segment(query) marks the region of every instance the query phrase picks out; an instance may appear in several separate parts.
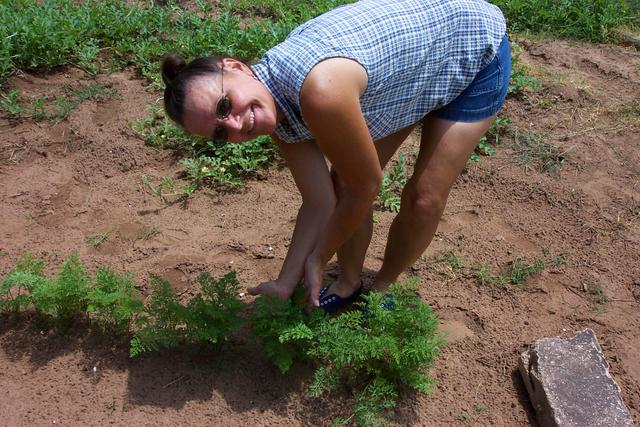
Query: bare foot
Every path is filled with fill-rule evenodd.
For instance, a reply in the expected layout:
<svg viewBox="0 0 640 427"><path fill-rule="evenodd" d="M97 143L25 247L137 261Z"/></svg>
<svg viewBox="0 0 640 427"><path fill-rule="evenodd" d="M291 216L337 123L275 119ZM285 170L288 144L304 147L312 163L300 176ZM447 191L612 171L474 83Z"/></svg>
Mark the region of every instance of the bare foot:
<svg viewBox="0 0 640 427"><path fill-rule="evenodd" d="M268 294L275 295L284 300L289 299L294 292L295 288L291 288L283 285L276 280L264 282L254 287L248 289L249 294L253 295Z"/></svg>

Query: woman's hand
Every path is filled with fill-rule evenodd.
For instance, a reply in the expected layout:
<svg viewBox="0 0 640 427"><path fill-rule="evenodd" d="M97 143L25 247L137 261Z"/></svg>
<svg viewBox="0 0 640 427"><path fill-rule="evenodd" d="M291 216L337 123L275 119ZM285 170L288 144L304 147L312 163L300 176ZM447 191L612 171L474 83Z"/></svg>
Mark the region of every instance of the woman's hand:
<svg viewBox="0 0 640 427"><path fill-rule="evenodd" d="M307 259L305 263L305 277L304 281L307 292L308 305L311 310L314 307L319 307L319 294L322 287L325 265L313 252Z"/></svg>

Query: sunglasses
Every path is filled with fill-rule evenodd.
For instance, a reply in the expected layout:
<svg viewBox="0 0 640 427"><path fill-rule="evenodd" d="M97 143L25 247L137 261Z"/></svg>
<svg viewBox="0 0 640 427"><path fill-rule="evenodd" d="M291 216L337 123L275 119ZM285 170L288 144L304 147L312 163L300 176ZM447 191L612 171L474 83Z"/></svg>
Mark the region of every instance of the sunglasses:
<svg viewBox="0 0 640 427"><path fill-rule="evenodd" d="M222 65L221 78L221 90L223 94L216 106L215 113L218 119L222 120L228 117L231 111L232 107L231 101L229 97L224 93L223 76L224 69ZM226 128L220 124L219 124L214 130L212 139L216 142L227 142L228 136Z"/></svg>

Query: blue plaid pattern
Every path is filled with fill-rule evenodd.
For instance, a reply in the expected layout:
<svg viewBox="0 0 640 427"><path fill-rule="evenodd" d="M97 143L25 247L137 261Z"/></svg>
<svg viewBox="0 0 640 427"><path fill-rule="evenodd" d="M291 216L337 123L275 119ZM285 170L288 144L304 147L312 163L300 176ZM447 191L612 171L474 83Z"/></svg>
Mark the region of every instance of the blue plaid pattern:
<svg viewBox="0 0 640 427"><path fill-rule="evenodd" d="M264 83L287 118L277 125L276 133L284 142L293 143L314 139L302 118L299 97L302 85L309 72L319 62L330 57L345 57L355 60L365 68L368 74L368 87L360 99L362 111L373 140L377 140L419 121L428 113L451 102L469 85L477 73L494 58L506 30L505 20L499 8L482 0L363 0L356 3L342 6L309 21L294 29L285 41L271 49L252 68L258 79Z"/></svg>

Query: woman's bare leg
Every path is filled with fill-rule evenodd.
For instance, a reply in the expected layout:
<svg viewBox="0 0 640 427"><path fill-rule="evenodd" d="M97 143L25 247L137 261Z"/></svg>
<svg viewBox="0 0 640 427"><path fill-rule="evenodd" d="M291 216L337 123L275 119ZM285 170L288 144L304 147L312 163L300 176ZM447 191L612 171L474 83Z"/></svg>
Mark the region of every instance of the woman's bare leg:
<svg viewBox="0 0 640 427"><path fill-rule="evenodd" d="M493 121L494 117L473 123L453 122L428 115L423 121L421 144L413 175L406 184L402 194L400 211L391 225L384 257L383 264L374 281L373 288L380 291L386 291L389 285L397 280L398 276L419 258L431 242L436 230L450 191L457 177L463 169L482 136L488 129Z"/></svg>
<svg viewBox="0 0 640 427"><path fill-rule="evenodd" d="M373 208L367 219L357 231L340 249L337 254L338 262L340 269L339 278L330 287L329 293L333 293L343 297L350 296L358 285L362 271L366 253L372 237L373 223L372 217L373 213ZM409 135L416 126L411 126L401 130L394 134L375 142L376 148L380 162L382 168L384 168L402 143ZM339 199L343 191L339 178L334 172L332 175L337 198Z"/></svg>

